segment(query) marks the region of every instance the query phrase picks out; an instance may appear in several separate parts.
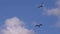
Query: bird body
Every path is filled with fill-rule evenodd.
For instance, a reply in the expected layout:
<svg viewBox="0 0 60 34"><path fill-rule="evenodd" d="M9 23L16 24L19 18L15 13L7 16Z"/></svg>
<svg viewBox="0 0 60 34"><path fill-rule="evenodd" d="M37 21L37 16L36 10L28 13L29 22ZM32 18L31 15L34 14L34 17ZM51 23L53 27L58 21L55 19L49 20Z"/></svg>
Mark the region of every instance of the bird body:
<svg viewBox="0 0 60 34"><path fill-rule="evenodd" d="M43 25L41 24L37 25L35 25L35 27L39 27Z"/></svg>

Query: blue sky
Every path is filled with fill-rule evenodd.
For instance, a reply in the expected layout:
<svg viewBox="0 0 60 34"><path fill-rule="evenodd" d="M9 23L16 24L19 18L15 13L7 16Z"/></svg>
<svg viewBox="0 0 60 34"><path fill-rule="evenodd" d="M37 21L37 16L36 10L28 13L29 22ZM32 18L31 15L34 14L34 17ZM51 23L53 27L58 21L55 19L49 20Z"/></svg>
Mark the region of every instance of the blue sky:
<svg viewBox="0 0 60 34"><path fill-rule="evenodd" d="M56 23L57 19L57 17L52 15L53 16L49 16L45 15L46 16L40 15L44 12L43 9L45 8L37 8L40 3L44 2L44 7L46 7L48 9L56 8L57 7L55 3L56 3L57 0L0 0L0 27L1 25L0 29L1 29L3 25L5 20L8 18L15 17L15 16L19 18L21 20L25 22L26 25L27 23L27 27L28 29L32 29L37 32L35 33L38 34L59 34L60 33L60 29L58 29L50 27L51 25ZM31 25L35 23L32 22L42 23L44 25L40 28L37 28ZM41 29L45 30L43 31L39 29ZM44 32L45 31L47 32Z"/></svg>

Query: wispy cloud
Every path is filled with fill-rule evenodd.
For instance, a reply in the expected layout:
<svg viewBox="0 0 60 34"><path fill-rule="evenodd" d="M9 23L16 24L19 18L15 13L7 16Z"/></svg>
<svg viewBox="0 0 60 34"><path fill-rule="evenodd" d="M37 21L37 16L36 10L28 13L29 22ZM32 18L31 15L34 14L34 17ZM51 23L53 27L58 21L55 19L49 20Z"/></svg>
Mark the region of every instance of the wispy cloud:
<svg viewBox="0 0 60 34"><path fill-rule="evenodd" d="M5 27L6 28L2 29L3 34L34 34L34 31L32 30L27 29L24 25L24 22L20 20L16 17L12 17L14 18L10 18L5 21Z"/></svg>
<svg viewBox="0 0 60 34"><path fill-rule="evenodd" d="M57 5L57 8L48 9L44 8L45 12L44 11L43 15L48 15L49 16L54 15L58 17L58 21L54 24L56 27L60 27L60 0L57 0L55 4Z"/></svg>

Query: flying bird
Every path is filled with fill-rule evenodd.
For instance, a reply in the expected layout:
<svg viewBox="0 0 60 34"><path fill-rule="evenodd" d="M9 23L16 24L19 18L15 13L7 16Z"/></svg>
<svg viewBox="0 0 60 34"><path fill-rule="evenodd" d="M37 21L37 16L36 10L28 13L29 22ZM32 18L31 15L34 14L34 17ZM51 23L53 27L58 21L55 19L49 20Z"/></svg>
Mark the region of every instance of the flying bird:
<svg viewBox="0 0 60 34"><path fill-rule="evenodd" d="M44 4L42 3L37 7L39 8L44 7Z"/></svg>
<svg viewBox="0 0 60 34"><path fill-rule="evenodd" d="M34 26L36 27L41 27L43 25L41 24L37 25Z"/></svg>

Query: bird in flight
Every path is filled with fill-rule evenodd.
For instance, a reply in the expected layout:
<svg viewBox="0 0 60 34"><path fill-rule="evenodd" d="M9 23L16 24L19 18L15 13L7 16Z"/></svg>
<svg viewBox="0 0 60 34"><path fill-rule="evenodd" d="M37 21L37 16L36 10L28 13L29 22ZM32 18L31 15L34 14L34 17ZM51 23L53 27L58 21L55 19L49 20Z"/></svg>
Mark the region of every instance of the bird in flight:
<svg viewBox="0 0 60 34"><path fill-rule="evenodd" d="M35 27L39 27L43 25L41 24L37 25L35 25Z"/></svg>
<svg viewBox="0 0 60 34"><path fill-rule="evenodd" d="M37 7L39 8L44 7L44 4L42 3Z"/></svg>

